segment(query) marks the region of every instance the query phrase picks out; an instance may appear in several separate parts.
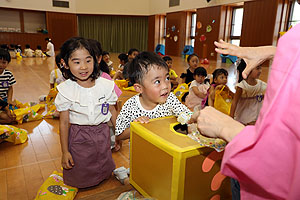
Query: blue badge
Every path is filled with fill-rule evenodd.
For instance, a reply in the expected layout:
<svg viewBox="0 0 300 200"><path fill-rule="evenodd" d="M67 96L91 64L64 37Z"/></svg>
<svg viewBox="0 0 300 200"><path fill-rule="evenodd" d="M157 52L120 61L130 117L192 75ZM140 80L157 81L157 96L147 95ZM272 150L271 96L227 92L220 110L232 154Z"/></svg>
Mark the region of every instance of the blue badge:
<svg viewBox="0 0 300 200"><path fill-rule="evenodd" d="M261 102L263 100L264 96L265 95L257 95L256 98L258 102Z"/></svg>
<svg viewBox="0 0 300 200"><path fill-rule="evenodd" d="M9 85L8 81L5 81L1 83L2 85L2 87L9 87Z"/></svg>
<svg viewBox="0 0 300 200"><path fill-rule="evenodd" d="M107 115L109 111L109 104L107 103L103 103L105 104L102 104L101 112L103 115Z"/></svg>

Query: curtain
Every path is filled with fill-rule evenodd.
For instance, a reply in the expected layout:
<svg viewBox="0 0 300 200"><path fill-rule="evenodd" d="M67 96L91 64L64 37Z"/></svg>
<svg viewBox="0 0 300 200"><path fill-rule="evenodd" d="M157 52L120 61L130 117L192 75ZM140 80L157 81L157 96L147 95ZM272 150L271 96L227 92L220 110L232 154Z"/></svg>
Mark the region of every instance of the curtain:
<svg viewBox="0 0 300 200"><path fill-rule="evenodd" d="M82 37L94 39L98 40L101 43L103 50L118 53L123 52L127 52L131 48L136 48L142 51L147 50L148 30L148 17L142 17L134 16L136 17L126 16L94 16L78 15L78 23L79 35Z"/></svg>

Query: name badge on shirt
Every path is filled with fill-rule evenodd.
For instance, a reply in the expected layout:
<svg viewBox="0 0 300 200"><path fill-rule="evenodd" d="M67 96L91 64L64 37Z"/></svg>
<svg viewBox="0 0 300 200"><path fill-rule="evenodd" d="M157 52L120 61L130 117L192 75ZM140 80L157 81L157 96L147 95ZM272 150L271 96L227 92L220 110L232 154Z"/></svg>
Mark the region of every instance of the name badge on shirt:
<svg viewBox="0 0 300 200"><path fill-rule="evenodd" d="M107 115L109 111L109 104L107 103L103 103L105 104L102 104L101 112L103 115Z"/></svg>
<svg viewBox="0 0 300 200"><path fill-rule="evenodd" d="M8 87L9 85L8 81L4 81L0 84L2 84L2 87Z"/></svg>

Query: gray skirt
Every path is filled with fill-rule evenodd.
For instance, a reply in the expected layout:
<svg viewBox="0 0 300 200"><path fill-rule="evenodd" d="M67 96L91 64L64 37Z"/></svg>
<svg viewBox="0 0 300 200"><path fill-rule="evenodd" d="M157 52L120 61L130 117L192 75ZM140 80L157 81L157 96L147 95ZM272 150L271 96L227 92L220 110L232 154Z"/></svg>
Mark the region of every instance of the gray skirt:
<svg viewBox="0 0 300 200"><path fill-rule="evenodd" d="M71 124L69 131L69 150L72 156L74 163L73 169L63 169L63 175L64 183L71 186L78 188L84 188L94 186L98 184L102 181L111 177L112 172L115 168L115 164L112 158L112 155L110 147L110 135L109 126L105 123L95 126L83 125L79 125Z"/></svg>

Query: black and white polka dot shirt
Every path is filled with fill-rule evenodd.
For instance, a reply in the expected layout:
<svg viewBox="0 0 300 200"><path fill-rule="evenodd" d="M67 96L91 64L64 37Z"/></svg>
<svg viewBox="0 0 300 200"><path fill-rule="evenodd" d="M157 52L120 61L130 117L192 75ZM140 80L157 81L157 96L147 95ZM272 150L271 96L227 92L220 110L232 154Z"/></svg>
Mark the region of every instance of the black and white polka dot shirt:
<svg viewBox="0 0 300 200"><path fill-rule="evenodd" d="M126 101L121 110L120 113L117 118L116 125L116 130L115 134L118 135L122 134L124 130L130 127L130 122L132 122L139 117L143 116L147 116L151 119L162 117L172 116L176 116L177 117L180 113L184 112L188 113L192 112L184 105L183 105L173 93L170 93L165 103L163 104L158 104L154 109L150 110L145 110L142 106L139 100L139 94L132 97Z"/></svg>

